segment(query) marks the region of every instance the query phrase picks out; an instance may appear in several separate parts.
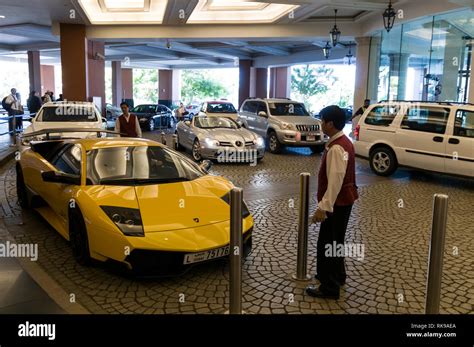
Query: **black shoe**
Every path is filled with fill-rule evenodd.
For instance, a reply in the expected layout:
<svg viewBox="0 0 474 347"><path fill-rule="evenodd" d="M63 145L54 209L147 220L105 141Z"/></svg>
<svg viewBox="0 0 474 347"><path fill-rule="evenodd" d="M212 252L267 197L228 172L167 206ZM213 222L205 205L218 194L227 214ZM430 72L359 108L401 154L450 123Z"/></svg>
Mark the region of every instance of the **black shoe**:
<svg viewBox="0 0 474 347"><path fill-rule="evenodd" d="M318 288L312 285L308 286L307 285L305 292L309 295L313 297L321 298L334 299L336 300L339 299L339 293L327 293L323 292Z"/></svg>
<svg viewBox="0 0 474 347"><path fill-rule="evenodd" d="M346 284L346 280L345 279L341 281L340 279L338 282L340 286L344 286ZM320 277L319 274L317 274L313 277L317 280L320 281Z"/></svg>

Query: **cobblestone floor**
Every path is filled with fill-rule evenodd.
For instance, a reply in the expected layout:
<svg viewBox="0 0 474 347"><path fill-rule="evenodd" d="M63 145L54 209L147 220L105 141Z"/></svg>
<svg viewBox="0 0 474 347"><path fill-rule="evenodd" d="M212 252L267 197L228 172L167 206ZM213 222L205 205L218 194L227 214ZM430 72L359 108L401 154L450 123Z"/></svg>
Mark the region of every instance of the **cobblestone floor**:
<svg viewBox="0 0 474 347"><path fill-rule="evenodd" d="M366 255L362 261L352 258L346 259L348 278L338 301L310 298L303 293L307 282L294 282L291 277L295 269L297 232L297 194L260 199L252 199L247 202L255 218L254 249L243 266L243 307L247 313L423 313L431 218L432 198L433 193L447 193L450 198L442 290L441 313L473 313L474 295L474 182L466 180L413 173L406 179L386 179L360 187L360 199L354 207L345 242L364 243ZM10 233L18 243L39 243L39 265L69 293L75 294L76 300L93 313L223 313L228 307L228 261L222 260L197 266L181 277L161 279L137 279L120 276L103 266L83 267L74 263L68 243L34 212L24 212L18 207L15 192L15 176L13 163L0 171L0 212ZM212 172L225 176L244 189L261 186L270 189L297 183L299 173L313 167L313 175L318 167L320 157L301 150L290 150L287 154L278 156L267 154L263 162L255 167L244 165L215 165ZM308 268L314 273L318 226L310 227L310 238ZM358 171L369 174L366 161L357 159Z"/></svg>

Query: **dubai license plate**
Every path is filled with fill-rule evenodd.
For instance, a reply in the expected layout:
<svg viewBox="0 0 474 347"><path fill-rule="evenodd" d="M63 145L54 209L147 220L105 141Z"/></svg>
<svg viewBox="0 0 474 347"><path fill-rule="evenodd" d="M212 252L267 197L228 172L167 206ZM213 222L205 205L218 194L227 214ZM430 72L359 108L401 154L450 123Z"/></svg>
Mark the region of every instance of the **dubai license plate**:
<svg viewBox="0 0 474 347"><path fill-rule="evenodd" d="M184 256L184 259L183 264L188 264L200 262L217 258L222 257L229 255L229 250L230 246L228 244L227 246L202 252L194 253L189 253Z"/></svg>
<svg viewBox="0 0 474 347"><path fill-rule="evenodd" d="M315 141L316 137L313 135L308 135L307 137L306 135L306 140L309 141Z"/></svg>

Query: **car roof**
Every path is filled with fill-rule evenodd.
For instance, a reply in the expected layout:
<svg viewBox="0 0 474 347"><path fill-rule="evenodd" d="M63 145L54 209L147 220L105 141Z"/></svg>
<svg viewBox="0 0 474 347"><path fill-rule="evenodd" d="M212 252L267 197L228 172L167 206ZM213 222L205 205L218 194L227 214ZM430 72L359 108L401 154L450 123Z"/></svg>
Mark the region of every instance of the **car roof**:
<svg viewBox="0 0 474 347"><path fill-rule="evenodd" d="M217 104L232 104L232 102L225 100L212 100L210 101L206 101L206 103Z"/></svg>
<svg viewBox="0 0 474 347"><path fill-rule="evenodd" d="M76 106L88 106L93 107L96 105L92 102L74 101L51 101L53 102L48 102L44 104L43 103L43 107L49 107L73 105Z"/></svg>
<svg viewBox="0 0 474 347"><path fill-rule="evenodd" d="M254 101L273 102L284 102L289 103L287 102L297 103L301 103L301 102L287 98L249 98L245 101Z"/></svg>
<svg viewBox="0 0 474 347"><path fill-rule="evenodd" d="M86 150L90 150L102 148L124 147L127 146L135 147L146 146L164 146L156 141L140 138L127 138L111 137L109 138L95 138L77 139L67 140L67 142L82 145Z"/></svg>

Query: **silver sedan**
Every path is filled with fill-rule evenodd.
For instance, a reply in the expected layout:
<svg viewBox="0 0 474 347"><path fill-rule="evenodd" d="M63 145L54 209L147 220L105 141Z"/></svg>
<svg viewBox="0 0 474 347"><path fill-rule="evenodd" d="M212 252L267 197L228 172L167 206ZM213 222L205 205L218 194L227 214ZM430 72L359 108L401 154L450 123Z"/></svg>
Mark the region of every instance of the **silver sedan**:
<svg viewBox="0 0 474 347"><path fill-rule="evenodd" d="M230 118L224 117L195 116L191 121L183 121L178 123L176 131L177 137L177 148L182 150L187 149L191 151L193 159L197 161L204 159L216 160L219 162L256 162L263 158L265 151L265 143L262 137L240 126L237 122Z"/></svg>

